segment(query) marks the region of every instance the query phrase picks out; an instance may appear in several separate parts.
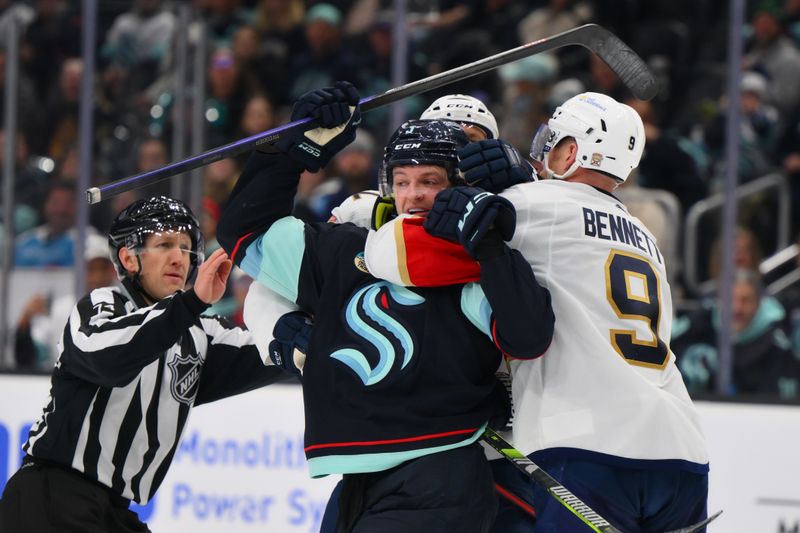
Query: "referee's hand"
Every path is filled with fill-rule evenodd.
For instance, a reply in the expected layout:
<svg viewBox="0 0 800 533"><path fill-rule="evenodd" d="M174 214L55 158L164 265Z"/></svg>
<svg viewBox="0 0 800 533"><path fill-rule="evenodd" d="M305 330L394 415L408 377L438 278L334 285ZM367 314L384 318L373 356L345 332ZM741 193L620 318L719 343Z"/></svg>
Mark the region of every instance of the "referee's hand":
<svg viewBox="0 0 800 533"><path fill-rule="evenodd" d="M199 266L198 273L194 285L194 290L200 300L208 304L213 304L220 300L225 291L227 281L232 268L232 263L227 254L223 249L218 249L207 259Z"/></svg>

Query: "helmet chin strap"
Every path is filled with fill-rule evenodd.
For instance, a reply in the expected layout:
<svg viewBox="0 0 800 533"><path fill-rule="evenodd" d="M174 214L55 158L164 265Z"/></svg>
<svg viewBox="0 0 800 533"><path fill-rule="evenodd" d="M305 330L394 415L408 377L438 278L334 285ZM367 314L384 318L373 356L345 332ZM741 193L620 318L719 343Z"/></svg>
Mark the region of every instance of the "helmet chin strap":
<svg viewBox="0 0 800 533"><path fill-rule="evenodd" d="M571 176L580 166L578 163L577 158L573 163L563 174L558 174L553 171L549 166L548 161L549 157L545 157L544 164L544 179L555 179L562 180L567 178Z"/></svg>
<svg viewBox="0 0 800 533"><path fill-rule="evenodd" d="M148 305L152 305L158 302L160 300L154 297L149 293L144 288L140 278L140 274L142 270L142 266L140 258L137 252L135 255L138 267L137 271L132 274L129 273L127 276L130 281L132 286L142 295Z"/></svg>

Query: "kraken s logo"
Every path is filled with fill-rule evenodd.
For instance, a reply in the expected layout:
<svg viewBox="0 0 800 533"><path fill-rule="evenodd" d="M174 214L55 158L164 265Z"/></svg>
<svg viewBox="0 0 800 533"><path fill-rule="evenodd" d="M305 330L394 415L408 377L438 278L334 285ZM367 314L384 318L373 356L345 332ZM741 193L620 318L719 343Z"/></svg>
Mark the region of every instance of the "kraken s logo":
<svg viewBox="0 0 800 533"><path fill-rule="evenodd" d="M406 367L414 355L414 341L406 328L384 310L386 305L381 305L382 296L386 294L381 288L386 288L390 297L398 304L410 307L421 305L426 299L409 290L383 281L368 285L359 290L350 300L345 311L346 322L350 329L375 347L379 355L377 364L373 367L362 352L356 349L348 348L340 349L332 353L331 357L340 361L349 367L361 380L367 386L376 384L386 377L392 368L398 354L392 341L381 332L366 322L359 314L359 310L380 326L386 329L398 340L402 353L401 369Z"/></svg>

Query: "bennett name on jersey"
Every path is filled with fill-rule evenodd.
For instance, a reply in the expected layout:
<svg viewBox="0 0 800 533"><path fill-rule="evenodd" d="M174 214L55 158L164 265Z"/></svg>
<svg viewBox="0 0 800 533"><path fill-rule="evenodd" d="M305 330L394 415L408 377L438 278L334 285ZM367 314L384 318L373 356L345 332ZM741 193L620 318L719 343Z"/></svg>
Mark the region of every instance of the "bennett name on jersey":
<svg viewBox="0 0 800 533"><path fill-rule="evenodd" d="M657 260L659 264L663 264L662 256L655 242L648 233L637 226L628 216L627 211L621 216L582 206L584 227L584 235L626 244L633 246L646 253Z"/></svg>

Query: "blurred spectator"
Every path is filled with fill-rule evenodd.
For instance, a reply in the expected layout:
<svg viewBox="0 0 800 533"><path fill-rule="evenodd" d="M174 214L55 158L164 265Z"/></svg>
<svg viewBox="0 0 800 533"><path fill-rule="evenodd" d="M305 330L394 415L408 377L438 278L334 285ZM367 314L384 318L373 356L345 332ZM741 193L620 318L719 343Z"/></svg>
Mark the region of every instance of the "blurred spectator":
<svg viewBox="0 0 800 533"><path fill-rule="evenodd" d="M738 171L740 181L744 182L764 175L772 168L780 132L779 114L775 108L765 103L764 99L767 91L767 80L759 72L747 71L742 75L740 108L741 112ZM727 118L727 96L723 95L720 99L720 112L704 132L704 138L706 145L718 162L715 177L720 181L723 173L726 122Z"/></svg>
<svg viewBox="0 0 800 533"><path fill-rule="evenodd" d="M167 147L162 139L156 138L145 138L139 142L137 149L136 173L148 172L165 166L169 162Z"/></svg>
<svg viewBox="0 0 800 533"><path fill-rule="evenodd" d="M757 3L750 20L752 27L752 37L747 46L747 50L743 61L746 69L759 70L768 75L769 83L767 93L767 101L779 109L781 113L791 114L797 111L800 100L800 78L797 74L800 70L800 51L792 40L786 36L783 24L783 14L777 0L763 0Z"/></svg>
<svg viewBox="0 0 800 533"><path fill-rule="evenodd" d="M246 100L236 136L237 139L249 137L266 131L279 125L280 123L273 103L267 95L263 93L256 93L249 96ZM249 152L245 152L235 157L237 162L240 167L244 165L249 156Z"/></svg>
<svg viewBox="0 0 800 533"><path fill-rule="evenodd" d="M32 208L41 204L47 191L48 182L53 174L55 164L52 159L33 155L29 152L27 139L23 132L19 131L16 137L15 164L14 168L15 176L14 199L15 207L28 206ZM5 159L5 146L6 136L4 130L0 130L0 169ZM16 227L17 232L23 231L33 226ZM0 199L3 195L0 190ZM37 221L35 216L33 222Z"/></svg>
<svg viewBox="0 0 800 533"><path fill-rule="evenodd" d="M788 35L794 42L796 46L800 46L800 0L784 0L783 7L784 22Z"/></svg>
<svg viewBox="0 0 800 533"><path fill-rule="evenodd" d="M392 24L383 13L365 30L364 34L353 39L353 48L356 52L359 71L357 78L363 84L360 88L362 94L379 94L392 88L393 35ZM362 115L362 126L374 131L382 131L390 120L392 111L390 105ZM407 65L407 80L421 79L427 75L425 68L418 62L419 54L414 54L413 43L409 43L407 53L410 59ZM424 109L425 101L422 94L403 99L406 116L416 116ZM430 98L434 95L430 93L425 96Z"/></svg>
<svg viewBox="0 0 800 533"><path fill-rule="evenodd" d="M20 29L19 35L23 34L26 28L35 17L35 12L33 8L25 3L11 0L0 0L0 36L7 35L9 25L15 20Z"/></svg>
<svg viewBox="0 0 800 533"><path fill-rule="evenodd" d="M533 10L519 22L517 30L520 42L525 43L536 41L579 26L589 21L593 13L592 5L588 2L577 0L549 0L545 6Z"/></svg>
<svg viewBox="0 0 800 533"><path fill-rule="evenodd" d="M44 224L20 234L15 241L15 267L69 267L74 265L74 243L77 233L75 226L76 206L76 196L74 184L65 182L55 182L50 187L43 206L43 213ZM93 227L89 230L94 232Z"/></svg>
<svg viewBox="0 0 800 533"><path fill-rule="evenodd" d="M800 393L800 361L793 355L788 337L782 325L785 317L785 310L777 300L763 294L760 278L756 271L740 269L736 271L732 304L733 361L731 394L767 394L787 398L797 398ZM715 390L719 367L717 347L717 333L719 326L718 307L714 304L707 308L677 317L673 323L671 347L677 358L677 362L687 386L691 392L707 392Z"/></svg>
<svg viewBox="0 0 800 533"><path fill-rule="evenodd" d="M70 313L77 299L74 294L66 294L54 299L47 294L37 294L26 304L18 321L15 336L15 360L20 370L50 371L58 354L56 346L60 339ZM97 288L113 285L117 282L116 270L110 258L107 241L103 236L92 234L87 236L84 252L86 281L87 293Z"/></svg>
<svg viewBox="0 0 800 533"><path fill-rule="evenodd" d="M377 171L375 167L376 155L376 144L371 134L363 129L359 129L353 142L338 152L331 162L330 173L331 177L314 189L308 201L309 206L319 221L326 221L330 218L332 209L340 204L350 196L361 191L377 188Z"/></svg>
<svg viewBox="0 0 800 533"><path fill-rule="evenodd" d="M519 46L522 42L518 33L518 28L521 20L531 13L531 2L524 2L509 0L477 0L472 7L472 12L467 24L471 28L486 32L490 37L493 43L501 50L507 50Z"/></svg>
<svg viewBox="0 0 800 533"><path fill-rule="evenodd" d="M142 92L167 70L169 51L176 25L175 15L164 7L161 0L135 0L130 10L119 15L108 32L101 53L108 63L103 76L104 81L115 97L127 100Z"/></svg>
<svg viewBox="0 0 800 533"><path fill-rule="evenodd" d="M47 139L42 139L41 107L41 100L38 98L32 82L24 71L20 69L18 79L16 80L17 86L18 106L17 110L18 118L18 126L20 131L24 132L28 140L33 140L33 152L38 153L45 153L39 149L45 147ZM4 49L5 42L0 42L0 98L3 104L0 108L0 125L5 124L6 75L6 53ZM4 34L0 31L0 41L4 38Z"/></svg>
<svg viewBox="0 0 800 533"><path fill-rule="evenodd" d="M335 80L349 80L359 86L356 76L357 68L353 53L346 47L342 47L342 36L340 27L342 19L342 15L339 9L329 3L320 3L307 10L304 21L304 31L307 49L291 59L292 77L289 99L295 100L308 91L325 86L330 86Z"/></svg>
<svg viewBox="0 0 800 533"><path fill-rule="evenodd" d="M233 36L240 27L248 24L248 16L241 6L241 0L204 0L202 3L203 12L210 34L212 48L227 48L231 46Z"/></svg>
<svg viewBox="0 0 800 533"><path fill-rule="evenodd" d="M261 92L250 96L246 101L239 126L240 128L239 137L247 137L258 134L275 127L278 125L273 104L267 96Z"/></svg>
<svg viewBox="0 0 800 533"><path fill-rule="evenodd" d="M738 225L735 230L734 243L734 267L738 269L758 271L763 257L763 253L758 239L753 231L747 228ZM708 278L713 281L717 280L721 272L721 259L722 251L719 237L712 245L709 254Z"/></svg>
<svg viewBox="0 0 800 533"><path fill-rule="evenodd" d="M778 147L778 162L787 176L792 193L792 206L793 228L794 232L800 231L800 114L799 114L789 121Z"/></svg>
<svg viewBox="0 0 800 533"><path fill-rule="evenodd" d="M662 129L659 115L652 101L645 101L630 97L625 102L639 113L644 124L646 143L643 155L637 171L637 181L642 187L669 191L675 195L680 202L684 214L693 204L707 196L707 184L698 170L697 161L683 148L691 142L674 133Z"/></svg>
<svg viewBox="0 0 800 533"><path fill-rule="evenodd" d="M54 159L60 159L65 156L69 148L77 143L78 135L78 109L80 97L80 90L83 71L83 61L78 58L70 58L63 63L57 84L53 86L45 107L45 114L48 126L45 137L47 154Z"/></svg>
<svg viewBox="0 0 800 533"><path fill-rule="evenodd" d="M72 5L66 0L35 0L35 17L28 27L21 44L20 56L22 65L34 84L39 101L43 101L47 98L50 85L57 77L62 64L67 58L80 56L80 38L81 24L80 11L78 5Z"/></svg>
<svg viewBox="0 0 800 533"><path fill-rule="evenodd" d="M289 105L291 101L288 96L290 85L290 64L296 55L307 49L303 23L305 12L304 0L262 0L257 6L255 26L259 33L260 41L259 53L255 75L264 89L273 99L277 106Z"/></svg>
<svg viewBox="0 0 800 533"><path fill-rule="evenodd" d="M558 63L553 55L541 54L516 61L500 68L499 75L505 87L500 112L496 114L500 128L500 137L514 146L523 154L530 153L530 145L539 125L546 123L549 118L548 100L551 86L558 73Z"/></svg>
<svg viewBox="0 0 800 533"><path fill-rule="evenodd" d="M205 115L209 124L208 145L217 146L234 141L244 108L246 95L251 94L257 86L249 74L245 73L235 61L232 51L226 48L216 50L211 56L207 72L209 88Z"/></svg>

